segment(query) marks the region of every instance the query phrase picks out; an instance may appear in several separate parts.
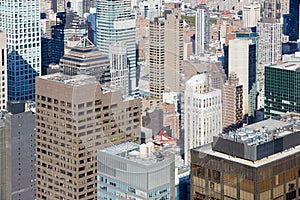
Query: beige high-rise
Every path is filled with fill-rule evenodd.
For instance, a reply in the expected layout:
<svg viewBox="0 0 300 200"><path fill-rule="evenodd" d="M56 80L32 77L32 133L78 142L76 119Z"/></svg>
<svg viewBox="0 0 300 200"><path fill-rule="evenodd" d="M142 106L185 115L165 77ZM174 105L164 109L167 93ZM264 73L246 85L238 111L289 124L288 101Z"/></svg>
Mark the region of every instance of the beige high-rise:
<svg viewBox="0 0 300 200"><path fill-rule="evenodd" d="M122 96L120 92L102 92L99 82L94 77L85 75L70 76L61 74L53 74L36 78L36 169L37 173L36 182L36 199L64 199L72 200L76 199L95 200L97 193L97 183L96 150L113 145L122 143L128 141L134 141L139 142L140 138L140 100L136 99L132 99L122 100Z"/></svg>
<svg viewBox="0 0 300 200"><path fill-rule="evenodd" d="M181 13L180 9L181 3L170 3L165 5L165 14L166 18L165 23L165 77L165 83L166 89L172 91L176 92L180 92L182 79L181 75L182 75L183 47L183 21L181 17Z"/></svg>
<svg viewBox="0 0 300 200"><path fill-rule="evenodd" d="M150 22L150 26L149 27L150 31L149 54L149 68L150 84L149 82L150 88L150 95L157 98L162 102L162 98L165 87L165 19L163 18L154 18L154 20Z"/></svg>

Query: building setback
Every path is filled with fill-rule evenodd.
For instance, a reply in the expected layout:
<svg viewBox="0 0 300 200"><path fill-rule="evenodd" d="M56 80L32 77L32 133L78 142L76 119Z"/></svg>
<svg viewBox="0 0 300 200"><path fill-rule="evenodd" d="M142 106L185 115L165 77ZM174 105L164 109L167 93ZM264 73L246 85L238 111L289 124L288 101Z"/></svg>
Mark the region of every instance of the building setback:
<svg viewBox="0 0 300 200"><path fill-rule="evenodd" d="M101 53L99 49L92 44L87 38L88 37L84 37L80 40L76 46L71 49L69 53L63 56L60 60L60 65L62 69L64 74L72 76L82 74L93 76L95 76L97 81L98 81L103 85L109 86L111 78L110 77L110 62L109 58Z"/></svg>
<svg viewBox="0 0 300 200"><path fill-rule="evenodd" d="M45 76L36 79L36 102L37 118L36 122L37 140L36 153L37 159L36 163L37 175L37 199L84 199L89 200L96 199L97 191L96 175L97 171L96 162L96 150L109 146L119 144L128 141L140 142L140 99L122 99L122 95L120 92L102 91L99 83L95 77L84 75L71 76L60 74L53 74Z"/></svg>
<svg viewBox="0 0 300 200"><path fill-rule="evenodd" d="M174 155L155 148L152 142L140 145L132 142L128 142L98 151L97 163L98 169L97 180L98 178L98 199L138 199L142 200L155 199L175 199L175 157Z"/></svg>

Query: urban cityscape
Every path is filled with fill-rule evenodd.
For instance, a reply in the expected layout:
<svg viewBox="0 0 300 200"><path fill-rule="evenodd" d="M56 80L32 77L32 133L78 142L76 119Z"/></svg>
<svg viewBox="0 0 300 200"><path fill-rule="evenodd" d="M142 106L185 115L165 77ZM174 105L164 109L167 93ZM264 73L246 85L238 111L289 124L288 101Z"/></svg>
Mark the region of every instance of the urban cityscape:
<svg viewBox="0 0 300 200"><path fill-rule="evenodd" d="M300 200L300 0L0 0L0 200Z"/></svg>

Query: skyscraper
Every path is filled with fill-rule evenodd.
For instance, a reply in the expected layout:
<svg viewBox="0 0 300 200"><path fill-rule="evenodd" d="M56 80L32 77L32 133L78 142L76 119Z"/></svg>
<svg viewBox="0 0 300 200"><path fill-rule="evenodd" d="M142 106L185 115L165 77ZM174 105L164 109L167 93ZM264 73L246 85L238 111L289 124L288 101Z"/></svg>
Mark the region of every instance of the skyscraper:
<svg viewBox="0 0 300 200"><path fill-rule="evenodd" d="M37 144L36 149L37 189L37 199L66 199L71 200L78 199L95 200L97 193L96 176L97 172L96 159L96 150L109 146L129 141L140 142L140 99L122 99L122 94L118 92L102 91L100 84L95 77L84 75L71 76L60 74L53 74L51 75L43 76L36 79L36 113L37 117L36 124L36 134Z"/></svg>
<svg viewBox="0 0 300 200"><path fill-rule="evenodd" d="M97 47L94 46L87 38L88 37L83 37L80 41L76 41L77 43L75 47L71 48L70 52L63 56L60 60L60 65L62 68L64 74L72 76L82 74L93 76L100 82L102 86L109 86L110 82L110 62L108 56L102 54Z"/></svg>
<svg viewBox="0 0 300 200"><path fill-rule="evenodd" d="M7 97L7 57L6 38L6 33L0 30L0 73L1 71L0 76L0 110L2 110L6 109Z"/></svg>
<svg viewBox="0 0 300 200"><path fill-rule="evenodd" d="M257 23L260 19L260 11L261 5L258 3L250 3L252 4L248 4L244 5L243 10L243 16L244 26L247 27L252 27L257 26Z"/></svg>
<svg viewBox="0 0 300 200"><path fill-rule="evenodd" d="M209 9L206 4L201 4L197 6L196 17L195 38L195 53L196 55L200 55L205 53L208 52L209 48L210 36L210 18Z"/></svg>
<svg viewBox="0 0 300 200"><path fill-rule="evenodd" d="M223 102L222 107L223 113L222 111L223 123L223 132L232 131L230 130L238 128L242 125L243 113L243 86L240 84L236 74L232 72L229 76L228 80L224 83L222 90L222 98Z"/></svg>
<svg viewBox="0 0 300 200"><path fill-rule="evenodd" d="M243 115L247 115L248 113L248 102L249 100L248 95L253 85L256 81L256 46L251 39L245 38L242 38L238 39L234 39L229 41L229 74L234 72L235 74L236 72L238 79L239 77L240 82L243 86Z"/></svg>
<svg viewBox="0 0 300 200"><path fill-rule="evenodd" d="M221 89L213 89L210 84L210 80L206 74L201 74L194 76L186 82L184 98L184 146L185 164L188 165L190 161L190 149L212 142L214 136L215 136L222 131L222 114Z"/></svg>
<svg viewBox="0 0 300 200"><path fill-rule="evenodd" d="M3 200L35 199L35 123L35 116L34 109L25 109L25 102L8 102L8 112L1 112L0 123L0 195L0 199Z"/></svg>
<svg viewBox="0 0 300 200"><path fill-rule="evenodd" d="M282 52L282 24L278 22L277 21L276 23L274 19L264 19L262 20L263 21L258 23L258 36L259 34L258 41L258 64L263 66L271 64L275 64L278 62L277 61L281 60Z"/></svg>
<svg viewBox="0 0 300 200"><path fill-rule="evenodd" d="M129 67L129 71L128 86L129 94L134 94L138 93L137 80L136 51L136 39L135 16L131 11L130 2L121 0L112 1L110 0L97 0L97 46L104 54L109 55L109 46L116 42L124 42L127 47L127 62Z"/></svg>
<svg viewBox="0 0 300 200"><path fill-rule="evenodd" d="M300 113L300 69L299 62L287 62L282 64L267 66L265 68L265 103L264 110L265 118L268 118L286 113L287 112L293 112Z"/></svg>
<svg viewBox="0 0 300 200"><path fill-rule="evenodd" d="M180 92L181 88L182 80L182 74L183 48L183 21L181 17L181 3L170 3L165 5L165 11L164 11L166 19L165 22L165 73L165 86L166 90L176 92Z"/></svg>
<svg viewBox="0 0 300 200"><path fill-rule="evenodd" d="M117 88L122 90L123 95L127 95L128 93L128 84L129 70L127 62L127 45L123 42L117 42L119 43L114 43L110 45L109 50L110 67L111 85L113 88Z"/></svg>
<svg viewBox="0 0 300 200"><path fill-rule="evenodd" d="M0 0L0 26L7 35L7 43L8 57L7 61L8 79L8 100L25 100L34 99L35 89L35 77L41 75L41 68L40 23L40 12L39 1L8 0Z"/></svg>
<svg viewBox="0 0 300 200"><path fill-rule="evenodd" d="M149 76L150 80L149 84L150 90L150 96L152 96L158 98L158 100L162 101L164 91L165 87L165 19L163 18L154 18L154 20L150 22L149 31L150 31L149 50Z"/></svg>

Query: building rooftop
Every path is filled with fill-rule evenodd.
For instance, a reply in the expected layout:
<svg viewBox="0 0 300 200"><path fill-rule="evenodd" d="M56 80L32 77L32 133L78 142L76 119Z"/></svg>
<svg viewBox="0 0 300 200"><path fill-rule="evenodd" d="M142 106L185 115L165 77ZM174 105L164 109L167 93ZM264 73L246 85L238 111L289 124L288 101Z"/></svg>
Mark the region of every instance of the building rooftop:
<svg viewBox="0 0 300 200"><path fill-rule="evenodd" d="M99 83L97 82L95 77L86 75L79 75L71 76L60 73L54 73L56 74L51 74L39 77L40 78L48 80L51 80L56 82L60 82L65 84L74 86L87 85L93 83Z"/></svg>
<svg viewBox="0 0 300 200"><path fill-rule="evenodd" d="M131 142L128 142L112 146L99 151L109 154L116 155L140 164L145 165L150 165L163 161L165 161L167 157L168 159L168 155L173 154L173 149L161 149L156 147L153 142L149 142L146 144L142 144L140 145L136 143Z"/></svg>
<svg viewBox="0 0 300 200"><path fill-rule="evenodd" d="M268 164L292 155L296 154L300 152L300 145L290 148L278 153L265 157L262 159L253 161L242 158L241 158L224 153L212 150L212 145L211 143L206 145L193 149L193 151L197 151L206 154L230 161L238 163L252 167L257 168L264 165Z"/></svg>
<svg viewBox="0 0 300 200"><path fill-rule="evenodd" d="M281 69L290 70L300 72L300 62L294 61L290 62L287 62L280 64L268 66L271 67Z"/></svg>

